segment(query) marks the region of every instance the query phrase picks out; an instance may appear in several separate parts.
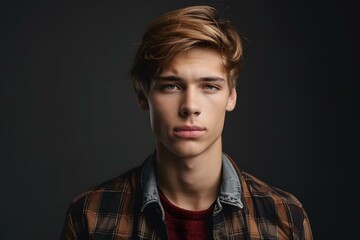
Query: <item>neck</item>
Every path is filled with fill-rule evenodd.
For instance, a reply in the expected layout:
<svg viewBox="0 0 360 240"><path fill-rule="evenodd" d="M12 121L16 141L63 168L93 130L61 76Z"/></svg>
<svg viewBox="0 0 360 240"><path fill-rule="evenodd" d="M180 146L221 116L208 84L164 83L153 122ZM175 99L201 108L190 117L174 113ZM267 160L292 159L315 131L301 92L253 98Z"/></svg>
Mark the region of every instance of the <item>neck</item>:
<svg viewBox="0 0 360 240"><path fill-rule="evenodd" d="M217 197L221 181L221 174L222 158L221 143L219 147L214 150L194 156L188 157L180 157L169 151L166 147L159 145L157 147L157 159L156 174L158 186L165 196L176 206L189 210L195 210L197 211L207 209L213 204Z"/></svg>

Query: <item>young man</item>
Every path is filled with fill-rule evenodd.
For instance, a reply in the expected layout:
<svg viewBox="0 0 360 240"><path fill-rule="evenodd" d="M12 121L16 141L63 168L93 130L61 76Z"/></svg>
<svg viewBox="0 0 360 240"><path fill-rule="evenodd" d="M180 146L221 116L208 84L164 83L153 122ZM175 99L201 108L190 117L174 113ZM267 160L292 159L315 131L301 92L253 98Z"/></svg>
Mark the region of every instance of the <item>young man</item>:
<svg viewBox="0 0 360 240"><path fill-rule="evenodd" d="M153 21L147 28L137 53L132 71L133 83L140 107L149 112L151 125L156 138L156 149L144 162L142 166L135 168L116 178L100 185L82 194L74 200L69 208L63 232L63 239L313 239L308 218L300 202L291 194L270 186L250 175L240 171L233 160L222 152L222 133L226 112L234 109L237 97L236 82L241 66L242 52L241 39L233 27L227 22L218 18L214 9L206 6L195 6L169 12Z"/></svg>

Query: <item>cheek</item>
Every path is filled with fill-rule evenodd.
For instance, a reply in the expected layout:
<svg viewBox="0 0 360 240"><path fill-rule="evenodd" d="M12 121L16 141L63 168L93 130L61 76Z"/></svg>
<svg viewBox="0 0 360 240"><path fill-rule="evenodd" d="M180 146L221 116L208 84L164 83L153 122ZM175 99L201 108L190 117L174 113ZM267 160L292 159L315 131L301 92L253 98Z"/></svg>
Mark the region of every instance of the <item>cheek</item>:
<svg viewBox="0 0 360 240"><path fill-rule="evenodd" d="M207 104L207 109L209 109L208 113L206 114L207 116L208 121L211 121L214 126L215 124L215 128L218 129L222 129L225 119L226 114L227 110L226 112L227 101L226 103L223 98L220 98L215 101L209 102L208 106Z"/></svg>
<svg viewBox="0 0 360 240"><path fill-rule="evenodd" d="M154 117L160 117L162 118L166 116L166 112L170 114L169 110L173 108L172 107L171 101L167 100L169 99L159 98L154 98L149 102L150 106L150 111L153 116L154 114Z"/></svg>
<svg viewBox="0 0 360 240"><path fill-rule="evenodd" d="M224 95L220 95L216 96L211 96L204 101L204 103L206 107L212 114L216 114L216 115L220 114L224 114L226 113L227 103L227 97ZM220 118L220 115L219 116Z"/></svg>
<svg viewBox="0 0 360 240"><path fill-rule="evenodd" d="M157 98L152 98L149 102L149 107L150 119L152 127L154 130L159 131L161 127L162 126L166 126L171 120L176 108L169 99Z"/></svg>

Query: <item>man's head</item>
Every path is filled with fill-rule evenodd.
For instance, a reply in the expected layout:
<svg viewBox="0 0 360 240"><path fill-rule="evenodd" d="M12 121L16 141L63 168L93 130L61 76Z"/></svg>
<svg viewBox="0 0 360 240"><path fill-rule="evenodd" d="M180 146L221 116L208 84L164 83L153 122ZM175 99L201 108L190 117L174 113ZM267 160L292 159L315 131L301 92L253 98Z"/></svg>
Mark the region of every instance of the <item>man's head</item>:
<svg viewBox="0 0 360 240"><path fill-rule="evenodd" d="M151 125L157 140L156 151L181 157L191 158L205 153L212 157L221 153L221 138L226 112L234 109L237 100L235 85L241 67L242 53L241 39L234 28L228 22L217 17L215 9L205 6L195 6L172 11L161 16L153 21L146 30L136 56L132 71L133 83L141 108L145 110L149 110Z"/></svg>
<svg viewBox="0 0 360 240"><path fill-rule="evenodd" d="M214 8L207 6L193 6L169 12L157 18L147 27L136 55L134 64L131 72L134 88L140 102L147 101L147 95L154 79L160 74L164 65L177 55L191 49L200 47L214 50L220 54L223 60L224 69L227 74L228 85L230 89L235 87L239 72L241 68L242 54L242 42L235 28L230 25L228 21L219 18Z"/></svg>

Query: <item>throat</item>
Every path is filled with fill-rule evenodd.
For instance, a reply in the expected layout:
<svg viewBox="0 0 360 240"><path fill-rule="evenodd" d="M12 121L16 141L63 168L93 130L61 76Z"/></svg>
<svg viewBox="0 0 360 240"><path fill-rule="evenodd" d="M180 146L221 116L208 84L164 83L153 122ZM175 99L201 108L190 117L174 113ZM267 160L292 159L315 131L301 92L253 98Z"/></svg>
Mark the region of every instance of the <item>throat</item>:
<svg viewBox="0 0 360 240"><path fill-rule="evenodd" d="M210 157L199 156L194 158L186 159L174 156L164 155L157 152L156 161L156 179L158 187L172 203L179 207L190 210L203 210L209 207L214 202L217 197L221 183L222 161L222 153L214 154Z"/></svg>
<svg viewBox="0 0 360 240"><path fill-rule="evenodd" d="M179 170L170 168L166 171L159 169L156 174L158 187L159 189L172 203L181 208L191 210L203 210L209 208L218 196L221 183L221 163L218 167L211 169L205 167L196 171L191 170L187 171Z"/></svg>

